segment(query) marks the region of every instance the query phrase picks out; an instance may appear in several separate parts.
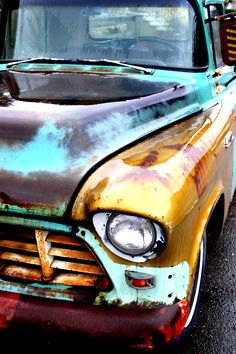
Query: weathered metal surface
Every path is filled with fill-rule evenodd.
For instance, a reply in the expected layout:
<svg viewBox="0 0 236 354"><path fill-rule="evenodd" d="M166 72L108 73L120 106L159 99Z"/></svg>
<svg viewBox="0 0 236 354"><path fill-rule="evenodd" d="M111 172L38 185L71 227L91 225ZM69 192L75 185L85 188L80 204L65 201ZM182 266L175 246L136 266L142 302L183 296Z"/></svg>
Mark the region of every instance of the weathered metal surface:
<svg viewBox="0 0 236 354"><path fill-rule="evenodd" d="M42 279L46 281L52 279L52 278L54 274L54 270L51 266L51 265L53 261L53 257L48 254L51 247L51 242L47 241L48 231L39 230L35 230L35 237L36 239L39 256L41 266L42 274Z"/></svg>
<svg viewBox="0 0 236 354"><path fill-rule="evenodd" d="M15 71L11 70L1 73L3 81L9 88L13 99L25 101L48 102L55 102L67 104L93 104L109 102L117 102L151 95L166 91L171 88L178 88L178 82L159 82L151 76L146 77L141 74L121 75L113 70L111 74L85 73L81 74L74 72L69 73L53 72L49 74L30 72L32 71L22 72L16 72L21 68L19 63ZM104 79L106 83L104 86Z"/></svg>
<svg viewBox="0 0 236 354"><path fill-rule="evenodd" d="M195 111L199 109L194 92L190 85L186 86L171 83L157 82L143 79L144 75L127 77L127 88L123 87L123 77L108 75L103 77L107 85L92 85L97 79L96 75L88 75L86 97L102 100L103 103L90 105L81 105L78 88L83 76L75 74L68 74L68 86L66 82L66 77L55 74L14 73L0 72L1 89L0 104L0 145L2 153L0 159L0 190L1 210L49 216L63 216L81 179L98 163L105 157L129 143L133 142L144 135L171 121L171 114L175 112L175 120L181 118L187 112ZM137 85L143 89L150 87L149 96L128 100L126 89L132 89L132 85ZM110 97L99 96L100 87L107 87L107 96L111 92L117 98L121 94L120 89L124 90L121 102L105 103ZM49 104L55 98L67 105L61 105ZM23 90L22 83L27 80L31 83L27 90ZM70 87L71 94L65 92L66 87ZM43 97L47 97L47 104L42 103ZM37 102L28 102L33 97ZM37 90L29 89L36 86Z"/></svg>
<svg viewBox="0 0 236 354"><path fill-rule="evenodd" d="M20 298L20 295L18 294L6 293L1 293L5 296L1 298L0 303L0 329L6 328L8 325L8 324L12 319L14 317L15 309L17 303Z"/></svg>
<svg viewBox="0 0 236 354"><path fill-rule="evenodd" d="M93 261L94 259L94 258L89 252L72 250L64 249L60 249L53 247L51 247L48 253L50 255L54 256L71 258L76 259L81 259ZM1 246L1 241L0 244Z"/></svg>
<svg viewBox="0 0 236 354"><path fill-rule="evenodd" d="M27 229L2 225L0 232L0 258L2 266L0 272L4 279L15 279L32 281L47 284L57 284L75 286L94 287L97 281L103 278L105 274L95 257L84 243L73 236L57 233L51 233L48 231Z"/></svg>
<svg viewBox="0 0 236 354"><path fill-rule="evenodd" d="M153 341L158 340L159 345L163 345L174 336L174 332L173 328L180 318L181 314L181 304L177 303L171 306L166 306L160 305L155 309L148 310L144 308L139 310L128 308L110 307L108 312L99 306L79 305L66 302L52 302L42 298L40 302L33 298L22 296L15 298L11 295L9 300L8 293L0 292L0 307L2 310L2 315L1 328L14 326L29 326L55 332L65 331L76 334L78 339L85 335L92 339L103 339L105 332L108 342L119 341L119 344L125 344L133 345L145 349L151 349L154 345Z"/></svg>
<svg viewBox="0 0 236 354"><path fill-rule="evenodd" d="M215 69L210 60L207 71L187 73L183 71L153 70L149 76L138 70L119 67L44 64L17 64L10 69L2 65L3 70L0 74L0 151L0 222L26 226L38 230L33 244L20 244L18 238L14 240L5 239L1 230L0 274L0 289L8 292L24 294L32 297L22 297L0 293L0 327L31 325L100 338L131 340L131 336L141 342L141 348L152 349L156 339L163 343L164 332L167 340L177 331L171 327L180 316L179 300L190 299L201 239L214 206L220 196L224 196L224 219L235 187L235 171L235 144L226 148L227 136L236 134L234 94L235 90L228 89L216 75L212 75ZM140 264L125 260L109 251L94 231L90 216L99 211L108 212L124 212L146 217L162 225L166 233L167 247L161 255ZM144 291L130 287L125 278L127 272L143 272L154 277L153 287ZM75 232L78 238L83 239L92 251L80 248L82 242L57 233L53 235L47 233L55 227L56 231ZM97 290L98 280L108 285L102 290ZM55 224L41 220L51 216L56 218ZM52 302L37 298L48 298L68 301ZM81 306L81 302L88 302L96 306L87 307ZM199 0L198 4L203 13L203 3ZM87 289L88 293L80 292L82 287ZM32 284L25 284L25 279ZM188 301L184 300L183 308Z"/></svg>
<svg viewBox="0 0 236 354"><path fill-rule="evenodd" d="M10 249L16 249L20 250L33 252L36 253L38 252L36 245L30 244L22 244L21 242L9 240L0 239L0 247Z"/></svg>
<svg viewBox="0 0 236 354"><path fill-rule="evenodd" d="M224 128L232 109L231 107L225 107L221 113L222 106L218 105L212 109L192 117L186 121L164 130L163 132L128 150L109 161L98 169L86 182L78 196L73 212L75 217L84 211L93 211L97 209L116 209L130 211L151 217L162 222L167 220L170 227L176 225L188 211L188 206L191 202L196 203L205 189L208 174L212 173L214 169L208 167L216 160L211 150L215 141L225 134ZM187 204L184 209L178 210L173 199L178 197L186 198ZM138 183L142 186L137 197L142 201L142 205L133 202L134 191ZM156 199L156 192L163 194ZM220 113L221 118L214 123ZM230 120L234 121L234 114ZM210 156L214 157L212 162ZM176 210L174 215L171 213ZM108 192L112 189L112 193Z"/></svg>
<svg viewBox="0 0 236 354"><path fill-rule="evenodd" d="M53 221L30 218L30 219L22 217L10 215L6 215L2 214L4 215L0 215L0 225L4 224L13 225L23 226L28 228L35 229L41 228L45 230L53 231L55 232L60 231L64 233L71 233L72 231L72 226L65 223L64 224L55 222Z"/></svg>
<svg viewBox="0 0 236 354"><path fill-rule="evenodd" d="M222 192L222 184L228 184L232 177L232 167L227 166L231 158L232 151L225 151L224 138L229 130L233 125L236 117L234 104L230 98L225 98L224 105L217 104L212 108L194 116L183 122L166 129L159 134L148 139L144 142L119 154L99 168L85 183L79 193L73 209L73 219L84 219L86 214L92 214L97 211L106 210L129 213L145 216L161 223L165 228L168 235L168 246L160 256L145 263L146 267L169 267L187 261L190 268L189 286L191 287L197 261L199 245L210 211L206 204L212 203L211 198L217 200L218 193ZM227 205L231 198L231 187L224 191ZM220 165L221 172L215 174Z"/></svg>
<svg viewBox="0 0 236 354"><path fill-rule="evenodd" d="M84 286L78 289L78 282L75 282L75 279L71 278L71 284L65 284L68 279L68 275L63 283L63 277L57 279L57 276L54 280L56 281L52 284L54 285L40 284L39 276L35 275L34 282L29 285L28 282L21 282L7 281L5 280L0 282L1 291L5 291L11 293L22 294L32 296L38 298L47 298L55 300L63 300L72 302L74 301L78 301L82 303L93 303L96 295L94 291L90 290L92 286L94 290L94 284L96 280L93 276L84 276L81 282L81 286L85 284L89 287ZM28 275L26 279L29 279ZM76 288L72 287L76 285ZM17 266L16 271L17 273ZM15 270L12 271L15 272Z"/></svg>
<svg viewBox="0 0 236 354"><path fill-rule="evenodd" d="M38 257L29 256L25 255L18 254L7 252L1 252L1 259L3 260L7 260L7 261L11 260L12 262L16 262L28 264L35 265L40 265L40 262Z"/></svg>
<svg viewBox="0 0 236 354"><path fill-rule="evenodd" d="M158 303L164 303L169 305L175 303L176 299L184 299L187 295L188 284L190 276L188 263L185 261L181 263L173 265L169 267L159 267L155 264L151 267L149 263L146 268L141 264L137 264L133 262L127 261L114 255L110 250L102 248L98 238L87 229L80 227L77 235L82 239L93 249L99 259L102 259L103 266L112 282L113 286L110 291L102 291L96 295L95 303L98 305L106 304L111 305L119 304L121 306L128 306L133 303L142 306L147 306L154 309ZM156 277L156 286L148 291L138 290L127 286L125 275L127 271L144 272L144 268L146 273ZM165 284L165 286L161 286L161 284Z"/></svg>
<svg viewBox="0 0 236 354"><path fill-rule="evenodd" d="M124 66L110 67L101 65L97 66L88 63L86 66L85 62L83 65L76 64L62 64L59 60L55 60L55 63L47 64L37 63L31 64L33 63L23 63L19 65L15 66L11 64L11 70L17 72L51 73L55 72L64 73L69 73L92 74L101 74L107 73L115 75L116 74L120 75L121 74L140 74L141 70L137 68L133 67L122 67Z"/></svg>
<svg viewBox="0 0 236 354"><path fill-rule="evenodd" d="M90 273L100 275L104 274L100 267L96 266L88 265L81 265L76 263L70 262L57 261L53 261L52 263L52 267L55 268L61 269L68 270L76 271L80 273Z"/></svg>

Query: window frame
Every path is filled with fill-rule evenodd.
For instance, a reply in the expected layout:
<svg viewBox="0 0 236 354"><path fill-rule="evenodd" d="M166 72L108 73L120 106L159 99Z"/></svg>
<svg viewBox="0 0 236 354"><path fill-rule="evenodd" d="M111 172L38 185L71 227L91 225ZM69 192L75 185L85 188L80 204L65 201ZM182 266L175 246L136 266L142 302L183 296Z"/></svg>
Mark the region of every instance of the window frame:
<svg viewBox="0 0 236 354"><path fill-rule="evenodd" d="M219 21L212 17L212 9L214 8L215 11L217 11L219 16L224 14L224 9L222 5L217 3L213 3L206 6L207 14L207 18L206 22L210 40L210 46L213 63L215 68L218 68L223 65L222 55L221 54L218 58L217 52L217 46L216 37L214 31L214 23L219 25ZM218 47L219 50L221 48L219 47ZM220 35L219 38L220 40ZM220 41L219 44L220 46Z"/></svg>
<svg viewBox="0 0 236 354"><path fill-rule="evenodd" d="M199 6L197 5L195 1L191 0L186 0L193 8L195 14L196 22L195 39L196 45L193 49L193 64L191 67L179 66L178 67L168 66L163 67L159 66L152 66L159 69L168 70L193 72L197 71L198 72L206 71L209 64L209 60L208 56L207 45L204 28L204 21L201 15ZM15 61L8 58L3 60L4 54L4 44L6 25L7 20L9 13L9 6L7 0L0 0L3 5L2 13L4 14L0 23L0 54L2 59L0 59L1 62L10 61ZM13 6L15 6L18 0L13 0ZM109 1L105 0L103 1Z"/></svg>

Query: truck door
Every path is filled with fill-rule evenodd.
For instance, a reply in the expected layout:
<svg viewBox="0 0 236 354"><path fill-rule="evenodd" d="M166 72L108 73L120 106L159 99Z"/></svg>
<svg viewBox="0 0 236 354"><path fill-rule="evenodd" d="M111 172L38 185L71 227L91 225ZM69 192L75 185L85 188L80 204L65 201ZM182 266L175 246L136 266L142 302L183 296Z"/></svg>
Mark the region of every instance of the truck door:
<svg viewBox="0 0 236 354"><path fill-rule="evenodd" d="M220 25L219 21L215 20L216 17L224 14L224 4L210 1L209 2L206 0L207 26L209 34L211 49L212 67L213 69L211 78L214 82L215 91L215 95L219 97L219 101L221 101L223 95L232 93L232 97L236 97L236 80L235 75L234 68L226 65L223 62L221 52L221 47L219 29ZM232 161L232 196L236 188L236 137L235 139L236 132L235 123L230 129L225 139L225 145L229 149L231 144L233 146L231 147L233 156ZM232 99L232 107L236 112L236 104L233 105L234 100Z"/></svg>

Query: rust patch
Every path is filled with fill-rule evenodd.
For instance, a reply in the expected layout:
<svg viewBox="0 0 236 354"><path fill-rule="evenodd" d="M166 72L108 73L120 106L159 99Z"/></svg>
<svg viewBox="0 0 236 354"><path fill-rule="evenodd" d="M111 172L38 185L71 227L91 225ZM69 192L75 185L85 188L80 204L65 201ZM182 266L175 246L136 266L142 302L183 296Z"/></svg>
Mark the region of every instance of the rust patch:
<svg viewBox="0 0 236 354"><path fill-rule="evenodd" d="M142 164L140 165L144 167L149 167L156 163L158 158L159 153L156 151L154 150L150 152L144 159Z"/></svg>
<svg viewBox="0 0 236 354"><path fill-rule="evenodd" d="M164 305L160 305L153 309L145 307L139 308L139 312L136 308L123 308L115 306L106 307L96 306L90 306L86 304L80 304L63 301L52 301L48 299L40 299L33 297L22 296L16 310L14 318L14 324L18 324L22 327L30 326L32 328L43 328L47 331L52 331L56 333L67 332L76 333L77 337L81 338L85 336L95 340L104 340L104 333L108 334L108 341L114 344L114 340L118 343L129 343L144 349L148 349L153 348L154 343L164 344L166 334L162 334L166 327L174 330L175 324L181 316L180 308L178 303L170 306L166 306L166 311L162 311Z"/></svg>
<svg viewBox="0 0 236 354"><path fill-rule="evenodd" d="M154 150L148 150L147 152L143 153L138 153L130 156L124 159L123 160L124 163L131 166L143 167L147 168L152 166L158 163L158 159L159 153L158 151L153 149Z"/></svg>
<svg viewBox="0 0 236 354"><path fill-rule="evenodd" d="M172 150L182 151L184 155L188 160L192 162L194 166L193 167L191 171L190 169L190 165L187 163L183 163L182 162L181 167L183 171L183 174L190 175L194 182L198 196L199 198L205 189L206 173L205 169L207 157L205 151L193 145L186 145L186 143L182 143L180 144L167 145L163 148L166 149L174 149Z"/></svg>
<svg viewBox="0 0 236 354"><path fill-rule="evenodd" d="M196 189L198 196L199 197L200 197L206 187L206 172L205 170L207 159L205 152L200 149L193 146L189 147L187 154L191 159L193 161L195 165L190 175L193 179Z"/></svg>
<svg viewBox="0 0 236 354"><path fill-rule="evenodd" d="M54 274L54 269L50 266L53 260L53 257L48 254L48 250L50 249L51 245L51 243L46 240L47 237L49 232L47 231L40 230L36 230L35 233L38 249L40 260L42 272L42 276L43 280L47 281L51 280Z"/></svg>
<svg viewBox="0 0 236 354"><path fill-rule="evenodd" d="M132 180L134 184L136 181L139 185L141 180L142 181L144 182L148 180L150 182L154 182L159 181L164 185L167 187L170 187L169 183L169 179L166 177L161 175L158 171L154 170L150 170L145 168L142 165L142 167L131 171L123 176L119 178L120 179L116 182L121 182L129 180Z"/></svg>
<svg viewBox="0 0 236 354"><path fill-rule="evenodd" d="M3 292L0 293L4 295L4 297L1 296L0 299L0 329L7 328L8 324L12 319L14 316L18 302L20 299L20 295L18 294Z"/></svg>
<svg viewBox="0 0 236 354"><path fill-rule="evenodd" d="M4 192L0 192L0 203L9 204L11 205L18 204L18 201L15 200L11 198L6 194Z"/></svg>
<svg viewBox="0 0 236 354"><path fill-rule="evenodd" d="M181 143L183 144L177 143L179 144L173 144L164 146L163 148L166 149L171 149L181 151L186 145L186 143Z"/></svg>

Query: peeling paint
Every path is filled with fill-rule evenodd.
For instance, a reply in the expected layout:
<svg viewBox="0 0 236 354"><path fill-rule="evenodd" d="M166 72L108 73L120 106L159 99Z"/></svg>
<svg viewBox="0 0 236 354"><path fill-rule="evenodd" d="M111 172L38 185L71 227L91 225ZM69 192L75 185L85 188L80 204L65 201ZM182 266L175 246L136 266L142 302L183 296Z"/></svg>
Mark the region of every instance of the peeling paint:
<svg viewBox="0 0 236 354"><path fill-rule="evenodd" d="M173 120L181 119L182 115L191 109L199 110L194 92L190 84L185 86L176 83L168 83L155 80L147 76L147 80L141 75L127 76L127 82L141 83L141 88L146 90L145 85L151 85L153 91L137 99L130 99L125 93L125 101L109 103L104 97L102 104L82 105L79 101L73 105L65 104L63 96L62 84L56 85L58 74L46 76L35 73L0 72L0 83L4 89L0 98L0 113L1 117L0 144L2 153L0 157L0 178L2 202L0 206L1 210L27 213L37 215L60 216L65 214L74 192L83 177L103 159L118 150L171 121L171 115L174 114ZM25 101L21 103L21 85L24 80L31 80L31 88L35 86L34 79L38 86L44 89L37 91L39 96L34 103L30 102L30 88L22 94L26 95ZM62 104L42 103L43 94L47 94L46 83L51 93L53 88L57 91ZM149 157L145 157L142 164L146 167L156 162L156 153L153 149ZM118 85L120 77L106 76L107 83L111 81L114 88ZM91 95L94 89L92 85L96 77L89 75ZM5 95L7 91L12 98L7 108ZM82 80L80 76L68 73L78 83ZM96 92L100 93L100 85ZM115 86L113 80L118 80ZM76 95L79 89L76 85ZM85 92L88 97L90 91ZM119 97L121 92L117 91Z"/></svg>
<svg viewBox="0 0 236 354"><path fill-rule="evenodd" d="M75 332L82 337L101 338L110 341L124 339L136 348L151 350L157 345L169 343L183 332L190 309L201 241L218 200L224 200L221 220L225 220L236 185L236 143L226 146L225 139L236 135L236 105L232 98L235 93L232 78L229 85L222 84L224 70L214 75L215 69L209 50L208 62L203 62L194 54L195 66L188 70L172 70L166 66L151 68L135 67L126 63L90 60L70 61L46 58L0 64L0 279L0 329L28 325L50 330ZM116 247L107 236L107 218L113 213L123 213L149 219L154 229L148 249L136 256ZM206 12L202 1L196 0L196 6L187 5L205 19ZM152 251L160 239L166 241L161 253ZM140 277L134 280L152 279L150 283L129 282L138 273ZM211 24L196 20L199 35L201 27ZM98 216L102 216L99 227L94 221ZM4 5L11 6L9 1L0 1ZM44 6L40 0L36 6ZM161 229L159 240L157 230Z"/></svg>
<svg viewBox="0 0 236 354"><path fill-rule="evenodd" d="M80 227L80 233L77 235L81 237L81 231L85 231L82 237L95 252L98 258L103 260L103 265L107 272L113 284L113 289L109 292L103 292L98 294L95 300L96 304L106 303L109 304L116 304L119 298L120 306L126 306L133 303L144 305L144 304L151 308L160 303L165 304L171 304L175 303L176 299L180 300L186 298L189 279L189 265L185 262L166 268L150 267L146 268L146 272L156 277L156 287L147 291L133 289L127 285L125 278L125 271L134 271L142 273L144 268L132 262L127 263L127 262L122 263L119 258L114 259L110 252L99 246L99 242L94 238L92 233L88 230ZM170 297L169 294L173 294Z"/></svg>

